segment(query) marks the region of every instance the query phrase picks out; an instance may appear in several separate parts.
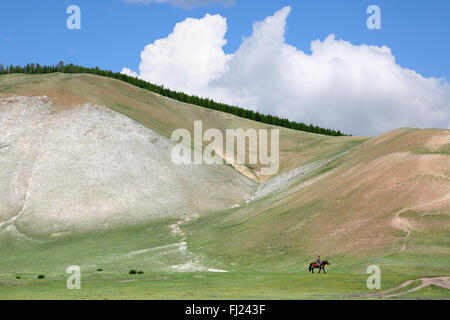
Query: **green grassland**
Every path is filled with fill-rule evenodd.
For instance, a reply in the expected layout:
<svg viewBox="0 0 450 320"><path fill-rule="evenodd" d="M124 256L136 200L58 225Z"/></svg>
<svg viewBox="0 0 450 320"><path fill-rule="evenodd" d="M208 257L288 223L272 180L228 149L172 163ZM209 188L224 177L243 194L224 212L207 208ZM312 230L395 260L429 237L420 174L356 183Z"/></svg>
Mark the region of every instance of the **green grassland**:
<svg viewBox="0 0 450 320"><path fill-rule="evenodd" d="M183 239L169 233L169 225L175 221L159 221L151 224L76 235L54 240L40 239L33 243L23 243L19 246L8 245L2 240L0 248L0 299L230 299L372 299L366 286L367 275L364 270L370 265L378 264L382 271L382 291L397 286L407 280L438 276L449 272L448 266L437 258L430 261L427 257L410 254L402 256L397 255L360 258L328 257L332 264L328 266L326 274L308 273L308 267L311 257L299 255L283 254L274 256L271 250L261 257L253 253L243 254L239 251L225 256L219 252L207 255L201 252L212 252L209 240L196 237L185 239L190 254L180 253L176 246ZM450 299L449 290L438 288L426 288L397 298ZM192 259L197 260L202 265L227 270L227 273L196 271L179 272L171 269L173 265L183 264ZM69 290L66 286L66 268L71 265L80 265L82 274L80 290ZM127 274L130 269L141 270L145 273L141 275ZM190 228L203 228L205 224L192 222ZM39 274L45 275L45 279L36 279Z"/></svg>
<svg viewBox="0 0 450 320"><path fill-rule="evenodd" d="M0 299L183 299L187 300L196 299L339 299L361 299L358 294L365 295L369 292L365 285L366 277L362 275L344 274L330 274L322 276L310 275L303 273L270 273L259 272L245 273L233 272L228 274L222 275L207 273L157 273L149 275L135 276L130 276L112 273L86 275L82 277L81 290L67 290L66 285L66 279L63 275L41 280L24 278L19 280L12 280L2 286L0 293ZM407 278L399 276L389 276L384 279L384 286L395 286ZM449 297L448 293L443 292L439 297Z"/></svg>

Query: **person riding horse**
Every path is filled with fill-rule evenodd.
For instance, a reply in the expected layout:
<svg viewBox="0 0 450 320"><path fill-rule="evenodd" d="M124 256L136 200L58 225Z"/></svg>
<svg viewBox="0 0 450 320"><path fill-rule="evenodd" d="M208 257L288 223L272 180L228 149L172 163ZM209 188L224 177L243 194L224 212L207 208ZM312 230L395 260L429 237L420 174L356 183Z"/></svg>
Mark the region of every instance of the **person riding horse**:
<svg viewBox="0 0 450 320"><path fill-rule="evenodd" d="M323 270L324 273L326 273L325 270L325 265L329 265L330 264L328 261L328 260L323 261L322 262L321 257L319 253L316 260L316 262L312 262L309 266L309 271L313 273L314 273L314 269L317 268L319 269L319 273Z"/></svg>
<svg viewBox="0 0 450 320"><path fill-rule="evenodd" d="M319 266L319 270L321 268L322 264L320 253L319 255L318 253L317 262Z"/></svg>

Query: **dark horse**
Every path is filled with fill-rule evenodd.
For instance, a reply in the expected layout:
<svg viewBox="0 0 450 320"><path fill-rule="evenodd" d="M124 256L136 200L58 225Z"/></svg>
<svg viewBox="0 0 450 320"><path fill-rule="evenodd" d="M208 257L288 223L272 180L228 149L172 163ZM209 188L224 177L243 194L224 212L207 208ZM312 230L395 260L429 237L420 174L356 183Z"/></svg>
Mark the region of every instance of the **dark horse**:
<svg viewBox="0 0 450 320"><path fill-rule="evenodd" d="M309 266L309 271L313 273L315 268L319 268L319 272L318 272L319 274L322 269L325 274L325 265L330 265L329 261L327 260L321 262L323 263L319 266L320 265L316 262L312 262Z"/></svg>

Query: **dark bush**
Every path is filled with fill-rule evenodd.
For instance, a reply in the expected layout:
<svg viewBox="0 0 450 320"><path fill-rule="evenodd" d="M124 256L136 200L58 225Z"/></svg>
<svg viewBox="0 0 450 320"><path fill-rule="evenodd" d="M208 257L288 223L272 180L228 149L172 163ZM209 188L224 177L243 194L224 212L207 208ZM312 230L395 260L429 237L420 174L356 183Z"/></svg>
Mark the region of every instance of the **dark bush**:
<svg viewBox="0 0 450 320"><path fill-rule="evenodd" d="M16 276L16 279L21 279L21 277L20 276Z"/></svg>
<svg viewBox="0 0 450 320"><path fill-rule="evenodd" d="M130 270L129 273L130 274L137 274L137 271L133 269L134 270Z"/></svg>
<svg viewBox="0 0 450 320"><path fill-rule="evenodd" d="M38 277L38 279L44 279L45 277L45 275L40 274Z"/></svg>
<svg viewBox="0 0 450 320"><path fill-rule="evenodd" d="M104 270L100 268L96 270L99 272L102 272Z"/></svg>
<svg viewBox="0 0 450 320"><path fill-rule="evenodd" d="M143 271L139 271L138 274L144 274L144 272Z"/></svg>

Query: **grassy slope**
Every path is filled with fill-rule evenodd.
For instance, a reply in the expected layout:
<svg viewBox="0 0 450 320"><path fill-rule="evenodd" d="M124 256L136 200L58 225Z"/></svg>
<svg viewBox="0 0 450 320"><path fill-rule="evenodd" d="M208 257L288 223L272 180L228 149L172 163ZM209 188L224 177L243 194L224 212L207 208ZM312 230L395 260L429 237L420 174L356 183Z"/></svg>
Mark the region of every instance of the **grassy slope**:
<svg viewBox="0 0 450 320"><path fill-rule="evenodd" d="M125 228L52 240L44 243L2 243L0 249L0 298L193 298L351 298L353 294L367 293L365 269L370 264L380 264L383 274L382 289L391 288L409 279L450 274L448 249L450 245L448 230L450 206L445 202L432 206L419 206L447 194L449 185L448 146L432 151L424 145L431 137L444 131L401 129L361 144L367 138L351 137L328 137L284 129L280 129L281 167L280 173L318 159L325 159L355 147L350 153L330 163L310 176L296 182L295 186L238 208L208 216L182 225L186 233L189 252L199 258L204 265L231 271L225 274L197 272L173 273L169 266L184 263L188 257L173 250L152 251L130 256L133 251L176 244L184 240L169 233L169 225L175 221L162 221L149 225ZM201 108L172 101L121 82L89 75L52 74L48 75L10 75L0 77L0 94L47 95L62 107L89 102L108 106L167 136L176 128L191 128L193 120L203 120L205 127L226 128L268 127L262 124ZM416 209L400 214L407 217L414 228L404 253L398 254L406 233L391 226L390 221L398 211L410 207ZM82 266L84 289L76 293L65 288L65 268L73 263ZM318 251L332 262L327 276L306 274L307 265ZM449 298L448 292L429 288L416 293L413 297ZM126 275L131 268L145 270L145 276ZM304 180L322 178L309 186L301 187ZM35 279L40 272L48 275L44 281ZM104 268L105 273L96 273L98 267ZM18 273L23 279L14 279Z"/></svg>
<svg viewBox="0 0 450 320"><path fill-rule="evenodd" d="M180 128L188 129L192 134L194 121L199 120L203 121L203 132L210 128L215 128L224 132L225 129L271 128L275 127L216 111L175 101L120 81L99 76L84 74L56 74L31 75L17 74L0 76L0 94L37 95L48 95L59 107L66 107L89 102L105 106L122 113L148 127L169 138L174 130ZM369 139L362 137L333 137L280 128L280 173L284 172L320 158L333 156L351 148Z"/></svg>
<svg viewBox="0 0 450 320"><path fill-rule="evenodd" d="M336 160L306 179L312 179L325 175L314 184L301 188L302 181L298 181L297 187L293 187L239 208L200 219L185 226L190 235L194 247L207 254L220 257L221 261L238 262L244 268L260 268L264 270L295 270L299 264L306 264L318 252L338 265L333 270L343 272L347 271L364 272L369 263L382 265L388 272L431 275L444 274L449 275L450 217L449 185L450 181L450 157L445 153L415 154L419 146L436 133L449 133L442 130L421 130L403 129L375 139L359 147L347 155ZM397 212L406 208L415 208L400 214L412 225L412 232L407 242L406 250L399 254L407 232L393 227L391 223Z"/></svg>

